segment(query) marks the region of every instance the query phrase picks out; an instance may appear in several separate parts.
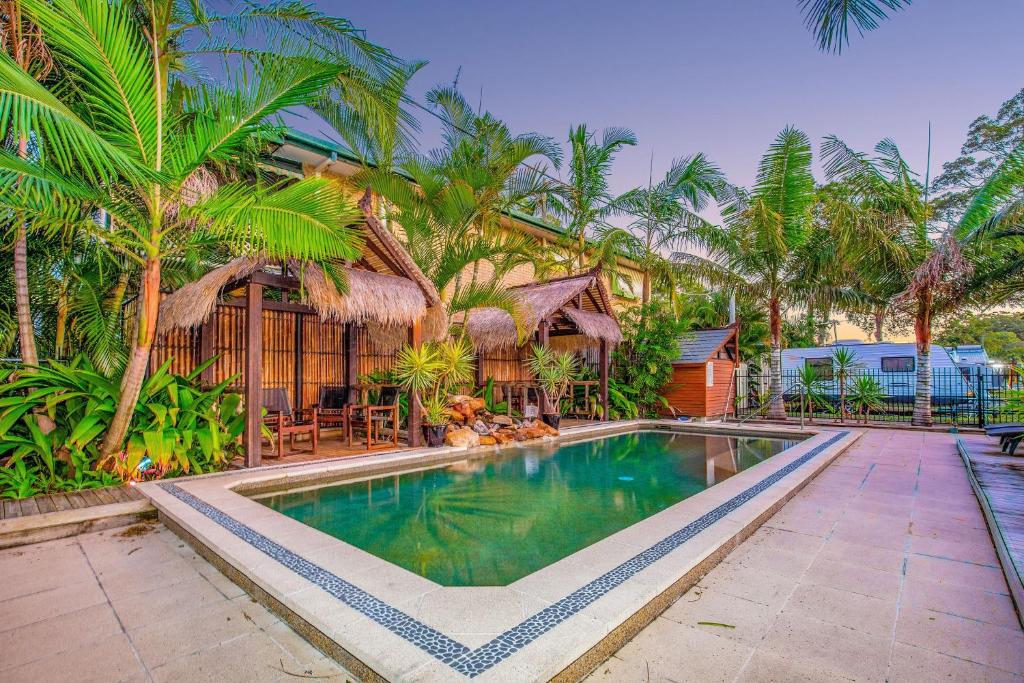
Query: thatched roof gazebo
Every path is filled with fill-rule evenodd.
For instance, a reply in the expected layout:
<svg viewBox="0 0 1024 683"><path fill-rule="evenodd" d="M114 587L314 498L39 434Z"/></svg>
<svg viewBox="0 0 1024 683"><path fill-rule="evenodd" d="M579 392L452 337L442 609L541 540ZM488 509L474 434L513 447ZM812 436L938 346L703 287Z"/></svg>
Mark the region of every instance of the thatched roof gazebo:
<svg viewBox="0 0 1024 683"><path fill-rule="evenodd" d="M261 256L241 257L219 266L162 299L157 332L165 342L164 353L155 353L154 363L177 352L195 364L217 355L219 360L203 372L203 380L213 384L239 373L247 406L260 405L265 382L286 388L293 406L300 409L314 402L320 385L346 385L353 401L357 392L361 353L390 359L403 343L415 344L446 332L447 320L438 293L397 241L373 214L367 197L360 203L366 222L355 228L362 240L362 257L353 263L335 265L331 276L315 263L296 260L278 261ZM260 411L249 410L245 441L247 467L261 464ZM410 445L419 445L419 407L411 400L408 429ZM176 337L187 340L173 347L165 341Z"/></svg>
<svg viewBox="0 0 1024 683"><path fill-rule="evenodd" d="M595 268L582 274L514 287L509 290L519 300L519 324L506 310L486 308L471 311L464 323L469 337L479 354L520 348L524 337L530 337L537 343L561 350L582 351L596 348L599 353L600 399L604 417L608 414L608 375L611 348L622 340L622 335L599 269Z"/></svg>

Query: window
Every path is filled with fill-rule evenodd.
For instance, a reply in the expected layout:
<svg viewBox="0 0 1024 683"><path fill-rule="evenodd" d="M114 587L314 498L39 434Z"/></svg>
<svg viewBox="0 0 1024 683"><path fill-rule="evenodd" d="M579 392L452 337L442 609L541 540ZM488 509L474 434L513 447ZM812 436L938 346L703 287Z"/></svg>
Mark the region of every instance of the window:
<svg viewBox="0 0 1024 683"><path fill-rule="evenodd" d="M813 369L820 380L826 381L830 381L834 379L832 360L829 356L829 358L809 358L805 359L805 366Z"/></svg>
<svg viewBox="0 0 1024 683"><path fill-rule="evenodd" d="M903 372L913 372L915 369L915 358L912 356L900 356L896 357L881 357L881 368L882 372L890 373Z"/></svg>

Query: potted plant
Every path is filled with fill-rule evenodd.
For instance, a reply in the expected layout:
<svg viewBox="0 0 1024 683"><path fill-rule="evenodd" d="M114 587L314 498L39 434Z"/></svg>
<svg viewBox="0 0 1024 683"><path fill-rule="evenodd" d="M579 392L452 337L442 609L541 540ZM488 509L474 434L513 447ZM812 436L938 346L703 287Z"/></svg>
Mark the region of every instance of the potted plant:
<svg viewBox="0 0 1024 683"><path fill-rule="evenodd" d="M448 393L455 387L472 381L474 369L472 351L464 340L447 340L439 342L428 342L417 348L407 345L400 351L394 371L396 379L402 387L412 392L422 411L423 422L422 431L428 446L435 447L443 445L449 414L447 403Z"/></svg>
<svg viewBox="0 0 1024 683"><path fill-rule="evenodd" d="M559 352L534 344L531 357L527 361L528 368L534 376L545 399L547 410L541 414L544 422L557 430L560 423L562 398L567 394L571 383L576 377L579 371L577 358L571 352Z"/></svg>

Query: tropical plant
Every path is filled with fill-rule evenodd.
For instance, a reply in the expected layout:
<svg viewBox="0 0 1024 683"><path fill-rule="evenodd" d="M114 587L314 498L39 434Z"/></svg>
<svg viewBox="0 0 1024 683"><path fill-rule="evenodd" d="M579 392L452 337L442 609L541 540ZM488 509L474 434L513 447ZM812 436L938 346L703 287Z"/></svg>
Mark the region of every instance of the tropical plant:
<svg viewBox="0 0 1024 683"><path fill-rule="evenodd" d="M587 269L588 251L595 250L591 257L599 262L613 260L621 233L613 229L608 235L604 247L596 247L589 242L590 237L600 237L607 228L604 219L618 210L617 199L610 192L608 179L615 156L623 147L637 145L636 135L628 128L614 127L605 129L600 138L584 124L570 128L568 141L571 153L566 182L557 185L555 191L562 200L557 213L563 220L567 242L572 245L574 261L579 272ZM612 272L615 268L608 268L605 272ZM604 265L615 266L613 262Z"/></svg>
<svg viewBox="0 0 1024 683"><path fill-rule="evenodd" d="M419 347L407 345L400 350L394 369L394 376L404 388L412 392L423 413L423 420L426 425L442 425L448 421L448 397L453 388L472 382L474 370L472 349L465 340L457 338L423 344Z"/></svg>
<svg viewBox="0 0 1024 683"><path fill-rule="evenodd" d="M834 137L826 139L823 151L827 176L851 184L864 208L859 226L890 238L876 241L878 253L865 257L870 261L877 259L886 266L869 265L868 269L884 281L884 290L897 292L896 301L913 312L917 359L917 371L913 425L931 425L931 353L933 318L969 303L998 303L1015 295L1024 271L1020 242L1015 233L1020 224L1022 206L1020 193L1024 183L1024 145L1007 156L975 195L957 223L937 230L928 224L929 208L921 195L923 191L892 141L886 140L877 146L875 158L856 152Z"/></svg>
<svg viewBox="0 0 1024 683"><path fill-rule="evenodd" d="M861 34L878 28L879 22L888 18L890 12L899 11L912 4L912 0L798 0L799 7L803 13L806 27L815 35L819 49L823 51L841 53L844 46L849 44L850 24Z"/></svg>
<svg viewBox="0 0 1024 683"><path fill-rule="evenodd" d="M846 396L852 372L860 364L858 353L846 347L838 347L833 352L831 357L835 378L839 392L839 416L841 424L846 416Z"/></svg>
<svg viewBox="0 0 1024 683"><path fill-rule="evenodd" d="M556 351L545 346L534 344L529 355L526 360L527 367L534 377L544 396L547 412L560 414L562 410L562 399L567 395L572 381L576 379L579 373L579 360L573 353L566 351Z"/></svg>
<svg viewBox="0 0 1024 683"><path fill-rule="evenodd" d="M615 206L634 217L626 229L628 235L625 241L627 252L643 272L641 303L650 303L652 292L652 280L661 283L663 292L674 298L681 275L681 253L673 259L666 258L667 253L689 247L705 249L720 248L724 242L724 233L717 227L710 224L696 213L706 208L709 202L723 196L726 185L724 174L702 154L675 160L663 179L656 184L651 181L646 188L637 188L626 193L615 201Z"/></svg>
<svg viewBox="0 0 1024 683"><path fill-rule="evenodd" d="M620 313L620 323L623 334L623 341L614 351L614 375L619 384L630 388L633 393L628 398L637 404L639 415L646 417L656 415L659 409L668 405L660 391L672 380L672 362L678 357L680 339L691 329L691 323L688 319L677 317L667 302L656 297L650 304L630 308Z"/></svg>
<svg viewBox="0 0 1024 683"><path fill-rule="evenodd" d="M528 164L546 160L558 167L562 153L550 138L531 133L513 135L506 125L490 113L478 114L455 88L439 86L426 95L443 122L444 145L426 155L407 154L398 159L395 169L369 168L353 180L384 198L386 215L392 225L396 225L413 260L438 289L450 316L466 316L475 308L490 307L503 309L518 319L517 299L503 286L503 277L517 266L529 262L537 251L535 240L503 229L501 223L506 213L549 187L544 173Z"/></svg>
<svg viewBox="0 0 1024 683"><path fill-rule="evenodd" d="M476 391L475 396L484 398L485 404L485 410L490 413L498 414L507 412L508 408L508 401L495 402L495 393L494 391L495 385L493 377L488 377L484 385Z"/></svg>
<svg viewBox="0 0 1024 683"><path fill-rule="evenodd" d="M254 164L258 153L281 133L275 117L286 108L300 106L334 89L367 95L368 69L388 60L350 48L364 43L353 27L290 2L267 8L253 5L232 16L209 11L200 3L162 3L155 7L98 0L24 0L21 5L29 21L40 28L66 87L47 88L6 55L0 55L0 117L17 136L36 136L41 163L5 153L0 156L0 180L6 210L33 215L34 229L55 232L85 227L140 267L130 289L137 295L136 318L117 411L104 438L103 453L109 457L121 450L138 399L154 339L164 261L219 242L237 250L311 259L354 259L359 253L345 226L359 215L325 178L309 178L295 182L266 179ZM197 54L228 54L222 84L192 86L182 71ZM259 27L274 51L246 48L245 39ZM344 101L359 100L368 115L374 97L353 94ZM97 212L109 219L95 222Z"/></svg>
<svg viewBox="0 0 1024 683"><path fill-rule="evenodd" d="M160 477L188 473L199 473L223 469L240 451L237 441L244 427L244 415L240 408L241 396L226 391L234 376L215 387L201 388L198 376L212 359L185 377L169 373L170 359L145 380L141 392L142 399L132 417L126 450L113 461L109 471L103 471L98 436L108 429L118 404L118 385L93 367L86 357L79 356L67 365L54 361L0 384L0 457L7 459L5 467L21 479L34 472L42 490L80 489L149 477ZM53 422L53 429L44 433L32 414L44 414ZM23 461L27 469L16 466Z"/></svg>
<svg viewBox="0 0 1024 683"><path fill-rule="evenodd" d="M884 406L885 392L880 382L871 375L861 374L853 378L848 390L847 397L855 415L862 416L864 423L868 423L871 411L880 411Z"/></svg>
<svg viewBox="0 0 1024 683"><path fill-rule="evenodd" d="M801 411L806 410L809 422L813 422L815 408L830 409L825 392L826 381L818 374L817 370L813 365L805 364L797 371L793 387L799 392Z"/></svg>

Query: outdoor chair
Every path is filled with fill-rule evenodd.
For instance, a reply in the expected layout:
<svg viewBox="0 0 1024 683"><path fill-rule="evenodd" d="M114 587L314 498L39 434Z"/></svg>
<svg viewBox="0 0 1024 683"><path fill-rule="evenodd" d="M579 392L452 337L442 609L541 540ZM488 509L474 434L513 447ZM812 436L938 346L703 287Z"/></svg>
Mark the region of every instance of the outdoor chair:
<svg viewBox="0 0 1024 683"><path fill-rule="evenodd" d="M399 386L384 386L381 391L377 405L366 404L350 405L348 409L348 446L353 446L353 434L355 428L362 428L366 430L366 450L398 446L398 410ZM390 420L392 436L390 440L382 440L382 433Z"/></svg>
<svg viewBox="0 0 1024 683"><path fill-rule="evenodd" d="M1001 451L1006 452L1010 455L1014 455L1021 441L1024 440L1024 424L1003 424L991 426L986 428L986 434L991 437L995 437L999 438Z"/></svg>
<svg viewBox="0 0 1024 683"><path fill-rule="evenodd" d="M339 427L347 432L349 400L350 392L348 386L330 385L325 385L320 388L317 402L313 407L317 409L318 423L321 428L328 427Z"/></svg>
<svg viewBox="0 0 1024 683"><path fill-rule="evenodd" d="M294 438L296 434L311 434L312 454L317 455L319 435L318 412L315 407L308 411L293 411L287 392L282 388L263 389L262 396L262 406L267 412L264 418L264 424L276 437L277 447L276 451L277 457L283 457L284 437L289 437L289 450L294 450Z"/></svg>

